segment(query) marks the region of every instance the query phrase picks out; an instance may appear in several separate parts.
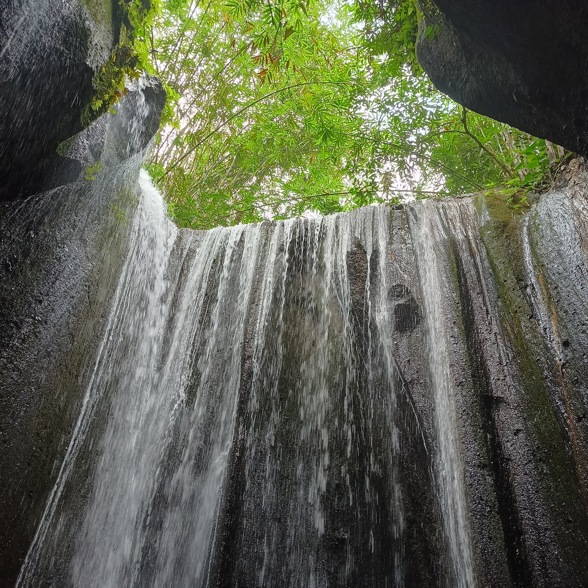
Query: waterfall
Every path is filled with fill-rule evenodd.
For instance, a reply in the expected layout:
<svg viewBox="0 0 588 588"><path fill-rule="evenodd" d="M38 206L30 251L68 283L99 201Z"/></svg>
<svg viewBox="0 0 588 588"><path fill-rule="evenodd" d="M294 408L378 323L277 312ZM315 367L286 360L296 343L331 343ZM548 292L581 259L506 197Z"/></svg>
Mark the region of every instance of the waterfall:
<svg viewBox="0 0 588 588"><path fill-rule="evenodd" d="M484 585L482 573L500 579L530 577L533 563L525 563L526 542L517 528L519 517L535 516L541 498L531 485L513 487L500 459L530 461L525 444L524 423L511 411L520 401L520 376L511 367L514 350L502 330L497 290L480 235L480 221L488 231L488 210L477 214L470 199L440 205L428 202L397 208L371 207L333 216L200 231L177 230L167 218L162 198L142 171L140 202L130 230L130 243L103 338L89 375L79 414L55 484L18 579L18 586L61 585L87 587L149 586L372 587ZM527 274L529 295L540 325L559 359L569 347L553 322L537 255L542 246L535 225L554 231L553 213L542 207L521 226L521 271ZM575 455L580 455L581 432L577 422L572 429ZM562 242L576 240L572 228L558 231ZM584 300L584 290L569 287L571 301ZM573 410L573 399L565 388L564 409ZM541 271L557 273L561 266L554 262ZM583 253L574 249L578 265Z"/></svg>
<svg viewBox="0 0 588 588"><path fill-rule="evenodd" d="M106 331L76 425L56 483L18 581L19 585L30 585L35 583L34 569L45 558L54 559L53 551L61 538L61 534L71 532L70 528L63 528L61 508L70 487L75 469L84 459L99 462L98 468L114 467L124 487L111 485L112 477L96 479L96 501L104 500L116 506L116 511L88 512L85 524L104 524L109 526L110 540L116 542L117 548L114 553L123 558L127 555L124 550L143 499L140 493L148 489L148 481L140 485L137 477L146 474L140 468L127 477L129 465L136 459L143 463L154 458L153 453L159 440L157 430L164 424L157 420L155 404L166 400L156 394L141 395L152 387L149 380L156 375L153 368L159 354L164 332L165 307L160 304L165 291L165 270L177 229L165 218L164 205L159 195L143 175L141 179L142 199L130 239L131 246L124 266ZM114 400L130 409L112 420L99 449L91 435L101 404L109 401L114 390L121 392ZM112 450L125 452L125 456L110 453L105 449L112 427L118 427L120 445ZM153 425L151 440L140 437L141 425ZM106 556L108 567L121 565ZM105 517L104 521L90 520L92 516ZM147 442L149 446L139 447L139 442ZM116 410L114 401L109 410ZM103 451L103 460L96 457Z"/></svg>
<svg viewBox="0 0 588 588"><path fill-rule="evenodd" d="M456 587L463 588L475 585L466 509L465 491L463 485L463 468L458 441L458 424L453 383L451 360L445 323L446 314L443 308L443 298L451 290L451 286L443 280L444 273L440 267L439 250L448 239L443 221L442 210L432 202L422 202L418 208L413 208L413 241L417 254L417 260L423 298L423 310L427 321L428 345L431 385L434 396L436 422L439 439L438 470L439 474L439 494L444 513L444 523L454 570ZM458 225L454 234L460 234Z"/></svg>
<svg viewBox="0 0 588 588"><path fill-rule="evenodd" d="M389 209L377 207L315 220L303 219L198 232L176 230L166 218L161 199L144 173L141 178L142 198L132 231L131 243L105 335L61 471L17 583L27 587L52 577L73 586L207 586L221 578L253 586L350 586L361 580L372 587L405 585L406 554L402 480L398 465L402 451L400 424L402 385L391 349L394 332L387 274ZM410 433L424 448L424 438L417 424Z"/></svg>

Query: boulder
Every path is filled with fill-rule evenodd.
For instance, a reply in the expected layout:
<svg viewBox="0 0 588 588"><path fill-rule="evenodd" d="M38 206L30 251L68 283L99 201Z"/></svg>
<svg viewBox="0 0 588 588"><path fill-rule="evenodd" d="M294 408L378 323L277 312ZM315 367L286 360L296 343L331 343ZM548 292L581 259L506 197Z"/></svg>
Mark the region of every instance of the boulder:
<svg viewBox="0 0 588 588"><path fill-rule="evenodd" d="M119 3L114 0L88 0L72 2L55 2L51 0L0 0L0 131L0 201L12 200L47 188L47 179L60 164L56 151L60 142L83 130L82 113L94 96L93 81L95 74L109 58L118 41L122 19Z"/></svg>
<svg viewBox="0 0 588 588"><path fill-rule="evenodd" d="M545 0L539 4L531 0L433 0L422 0L420 4L424 14L417 46L418 59L436 87L469 109L504 122L536 136L547 139L581 155L588 155L588 44L585 39L588 28L588 5L581 0Z"/></svg>

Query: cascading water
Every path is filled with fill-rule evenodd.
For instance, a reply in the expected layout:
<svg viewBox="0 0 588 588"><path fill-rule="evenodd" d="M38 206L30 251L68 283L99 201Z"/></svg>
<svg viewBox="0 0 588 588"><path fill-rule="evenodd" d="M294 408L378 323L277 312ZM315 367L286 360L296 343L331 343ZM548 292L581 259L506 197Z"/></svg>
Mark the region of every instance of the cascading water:
<svg viewBox="0 0 588 588"><path fill-rule="evenodd" d="M445 528L455 575L455 585L462 588L474 585L474 579L466 509L465 492L463 485L463 466L461 462L458 441L457 423L450 355L443 307L443 296L450 291L449 285L443 282L443 274L440 270L437 251L448 239L443 226L442 210L431 202L422 202L418 208L413 208L412 228L422 292L424 312L427 322L431 385L434 392L435 413L439 442L439 453L438 458L440 499L443 506Z"/></svg>
<svg viewBox="0 0 588 588"><path fill-rule="evenodd" d="M0 136L0 473L0 585L33 586L384 587L527 586L557 588L588 586L588 171L579 160L566 163L565 177L550 193L518 202L500 193L394 208L373 208L318 220L296 220L198 233L177 230L166 219L161 198L143 176L141 202L132 224L126 218L136 205L138 167L157 128L165 93L155 81L140 80L117 108L82 131L82 112L94 93L95 75L115 54L125 10L115 2L64 0L0 0Z"/></svg>
<svg viewBox="0 0 588 588"><path fill-rule="evenodd" d="M534 372L512 369L513 345L503 334L493 273L501 268L486 256L480 231L493 229L487 210L477 214L471 199L441 205L421 202L398 209L371 207L343 215L201 231L178 230L167 220L161 198L144 173L140 179L142 197L132 228L130 246L106 330L66 455L18 580L18 586L56 585L89 587L148 586L326 587L475 586L531 583L530 577L559 577L527 550L536 530L529 522L541 517L542 489L528 482L539 478L530 465L532 432L524 432L522 383ZM521 231L521 271L528 276L528 296L544 335L555 350L563 401L559 406L568 421L577 401L566 379L564 330L579 314L571 311L557 323L546 293L545 276L562 271L542 250L534 224L554 233L551 210L539 207ZM583 479L581 426L577 420L568 427L579 481ZM573 241L577 269L582 267L582 245L573 229L565 229L553 243ZM570 308L583 304L584 290L569 286ZM580 201L574 205L580 223L586 208ZM518 472L525 484L514 483L512 471Z"/></svg>
<svg viewBox="0 0 588 588"><path fill-rule="evenodd" d="M129 544L126 535L132 533L133 519L141 505L141 492L145 490L147 481L140 483L137 477L145 473L140 469L132 473L130 478L123 476L130 471L125 470L133 460L143 461L154 458L148 448L137 446L140 441L157 444L159 440L156 430L151 428L151 437L146 440L140 436L141 426L153 411L146 403L164 402L165 398L154 395L141 396L141 392L151 388L149 381L154 375L152 367L156 361L164 332L164 308L159 303L165 287L164 272L176 230L165 218L163 202L156 192L143 184L143 197L131 238L131 249L124 267L109 322L83 403L82 409L56 483L19 580L24 586L34 582L31 569L43 558L55 559L54 550L62 534L72 533L72 529L61 524L59 510L71 483L73 470L84 458L99 461L97 469L111 467L114 459L120 482L124 477L123 488L108 485L110 480L99 479L94 492L102 493L102 499L116 506L116 512L103 510L97 514L89 512L84 524L92 525L92 515L107 517L111 536L109 540L117 542L117 549L113 552L123 560L122 564L107 557L108 575L115 575L119 565L126 565L123 545ZM112 419L102 442L109 443L108 436L112 427L120 427L121 445L114 451L125 451L125 457L105 452L101 461L93 456L102 450L93 446L97 441L90 436L101 404L113 400L112 411L117 401L129 407L135 402L135 410L118 416L130 426L121 426L121 420ZM111 398L113 389L126 393ZM162 423L150 421L150 425L160 427ZM132 504L117 499L131 499ZM86 564L92 566L91 558ZM92 556L100 557L98 552Z"/></svg>
<svg viewBox="0 0 588 588"><path fill-rule="evenodd" d="M407 554L418 549L419 538L407 541L403 508L402 437L409 435L426 451L423 434L390 350L394 333L387 273L389 209L373 208L317 220L298 220L200 232L177 231L165 217L161 198L143 175L142 200L134 225L130 250L114 302L111 318L67 455L19 579L19 586L37 585L48 579L72 586L205 586L209 585L270 586L400 586L419 574Z"/></svg>

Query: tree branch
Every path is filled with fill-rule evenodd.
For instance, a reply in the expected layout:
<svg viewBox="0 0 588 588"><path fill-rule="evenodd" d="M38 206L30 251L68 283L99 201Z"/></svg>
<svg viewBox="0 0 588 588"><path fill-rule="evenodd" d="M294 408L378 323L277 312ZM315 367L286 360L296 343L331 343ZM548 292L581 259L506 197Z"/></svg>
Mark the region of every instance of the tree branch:
<svg viewBox="0 0 588 588"><path fill-rule="evenodd" d="M464 133L474 141L492 160L496 162L503 171L510 177L515 176L515 171L511 168L496 155L493 151L488 148L469 130L467 122L467 109L462 105L462 112L461 121L464 129Z"/></svg>

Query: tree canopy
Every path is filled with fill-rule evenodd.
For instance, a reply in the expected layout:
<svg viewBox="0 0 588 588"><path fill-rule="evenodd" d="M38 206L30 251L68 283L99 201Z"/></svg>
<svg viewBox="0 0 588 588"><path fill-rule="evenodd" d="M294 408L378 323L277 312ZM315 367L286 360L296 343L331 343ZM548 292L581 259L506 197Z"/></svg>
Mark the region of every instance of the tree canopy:
<svg viewBox="0 0 588 588"><path fill-rule="evenodd" d="M137 30L137 49L143 65L163 81L169 99L148 169L165 193L171 215L181 227L200 228L296 216L313 211L326 214L378 202L396 203L407 197L440 197L495 188L529 188L544 180L563 151L555 146L463 108L435 90L419 66L415 54L417 34L436 34L419 25L420 14L414 0L371 1L359 0L163 0Z"/></svg>

